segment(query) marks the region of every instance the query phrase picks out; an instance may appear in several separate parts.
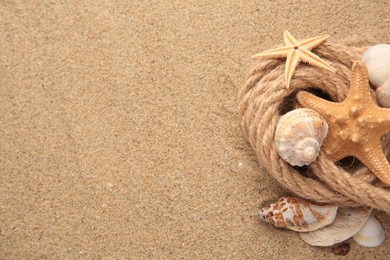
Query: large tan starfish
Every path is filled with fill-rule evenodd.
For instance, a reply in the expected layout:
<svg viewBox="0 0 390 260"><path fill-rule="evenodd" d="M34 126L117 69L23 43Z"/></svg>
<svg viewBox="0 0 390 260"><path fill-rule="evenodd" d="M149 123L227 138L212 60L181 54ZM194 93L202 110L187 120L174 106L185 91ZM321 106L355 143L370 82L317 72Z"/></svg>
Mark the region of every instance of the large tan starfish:
<svg viewBox="0 0 390 260"><path fill-rule="evenodd" d="M330 159L336 161L348 156L353 156L359 159L369 169L384 183L390 187L390 165L383 152L380 141L381 137L390 132L390 109L383 108L376 105L372 98L369 87L367 70L365 66L361 61L353 63L349 94L343 102L337 103L327 101L304 91L299 92L297 95L298 102L305 107L314 109L326 119L329 125L329 130L321 148Z"/></svg>
<svg viewBox="0 0 390 260"><path fill-rule="evenodd" d="M290 81L295 70L295 69L300 61L303 61L312 65L329 70L334 72L334 69L328 64L315 54L310 51L319 45L327 39L330 35L325 35L309 39L299 42L286 30L284 33L284 41L286 46L262 52L255 55L252 57L268 57L272 58L287 57L286 61L285 78L286 87L289 88Z"/></svg>

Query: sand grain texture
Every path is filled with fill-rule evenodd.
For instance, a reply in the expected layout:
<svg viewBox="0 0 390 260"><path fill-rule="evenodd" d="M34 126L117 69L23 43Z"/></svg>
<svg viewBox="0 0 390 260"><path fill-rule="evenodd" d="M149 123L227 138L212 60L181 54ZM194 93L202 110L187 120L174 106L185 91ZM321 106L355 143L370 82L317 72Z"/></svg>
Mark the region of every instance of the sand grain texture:
<svg viewBox="0 0 390 260"><path fill-rule="evenodd" d="M255 259L260 257L294 259L305 258L330 259L334 257L329 248L317 248L307 245L293 232L275 229L261 223L252 215L265 203L287 193L264 172L242 135L237 114L237 92L250 65L252 55L281 43L283 30L288 29L295 37L303 39L329 33L332 41L359 46L390 42L389 1L328 1L314 4L309 1L230 1L226 3L218 1L40 1L0 1L0 259L74 258L170 258L205 259L216 258ZM384 257L390 249L390 238L380 248L364 249L351 240L350 258ZM378 213L388 236L390 229L389 216Z"/></svg>

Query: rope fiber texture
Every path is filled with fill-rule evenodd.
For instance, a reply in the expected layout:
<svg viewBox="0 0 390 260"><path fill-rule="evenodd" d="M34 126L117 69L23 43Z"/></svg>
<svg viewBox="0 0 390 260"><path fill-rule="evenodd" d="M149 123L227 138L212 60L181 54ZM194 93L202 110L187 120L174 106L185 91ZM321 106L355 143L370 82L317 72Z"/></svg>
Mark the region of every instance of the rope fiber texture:
<svg viewBox="0 0 390 260"><path fill-rule="evenodd" d="M365 48L350 47L326 41L312 51L325 60L336 69L336 73L302 63L298 65L291 80L289 89L286 88L284 79L285 59L278 59L260 58L255 61L247 74L245 83L238 93L239 113L243 134L255 152L261 165L265 167L269 174L283 186L296 195L317 202L356 207L365 206L378 209L390 213L390 189L386 187L363 165L354 160L353 166L345 167L339 162L332 162L322 151L315 161L303 169L291 166L280 157L276 151L274 141L274 135L279 116L291 110L299 107L295 99L296 93L300 90L310 90L320 95L325 96L335 102L339 102L345 99L348 93L352 66L354 61L360 60ZM390 142L388 134L382 141L386 155L390 150Z"/></svg>

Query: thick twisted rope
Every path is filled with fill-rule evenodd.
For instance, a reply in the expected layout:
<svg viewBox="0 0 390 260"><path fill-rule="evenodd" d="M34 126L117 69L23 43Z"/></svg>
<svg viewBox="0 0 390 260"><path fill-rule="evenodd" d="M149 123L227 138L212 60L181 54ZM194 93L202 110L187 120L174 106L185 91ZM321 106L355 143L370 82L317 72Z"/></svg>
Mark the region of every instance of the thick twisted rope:
<svg viewBox="0 0 390 260"><path fill-rule="evenodd" d="M291 80L289 90L285 86L284 77L285 59L274 59L260 58L253 65L247 75L245 84L239 92L238 96L239 104L239 114L244 135L254 150L261 164L266 168L270 175L286 188L300 197L323 203L335 204L341 206L368 206L390 213L390 190L382 186L368 169L364 167L360 168L352 167L353 172L346 171L329 159L321 152L316 161L309 165L305 175L301 173L282 159L275 150L274 136L278 119L283 110L290 110L299 107L295 100L295 94L302 89L315 89L325 92L335 103L344 100L348 93L352 66L353 62L361 59L364 48L353 48L338 44L326 42L312 50L336 69L336 73L304 64L299 64ZM386 153L390 150L388 139L384 141Z"/></svg>

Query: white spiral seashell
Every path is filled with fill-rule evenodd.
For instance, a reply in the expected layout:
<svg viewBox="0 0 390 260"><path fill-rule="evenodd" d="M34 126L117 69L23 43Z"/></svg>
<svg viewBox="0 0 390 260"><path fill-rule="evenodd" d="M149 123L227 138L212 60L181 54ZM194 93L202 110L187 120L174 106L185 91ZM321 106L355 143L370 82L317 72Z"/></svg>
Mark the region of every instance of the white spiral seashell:
<svg viewBox="0 0 390 260"><path fill-rule="evenodd" d="M376 247L380 245L384 242L385 238L385 234L383 229L381 225L375 217L371 216L370 217L366 222L359 232L353 236L353 239L358 243L363 246L368 247Z"/></svg>
<svg viewBox="0 0 390 260"><path fill-rule="evenodd" d="M328 130L328 125L325 119L322 117L314 110L305 108L300 108L289 112L279 118L275 133L275 144L277 152L285 161L294 166L300 166L307 165L314 161L318 155L323 141L327 134Z"/></svg>
<svg viewBox="0 0 390 260"><path fill-rule="evenodd" d="M376 87L376 91L378 102L384 107L390 108L390 44L381 44L370 47L363 55L363 60L367 68L369 76L370 82Z"/></svg>

